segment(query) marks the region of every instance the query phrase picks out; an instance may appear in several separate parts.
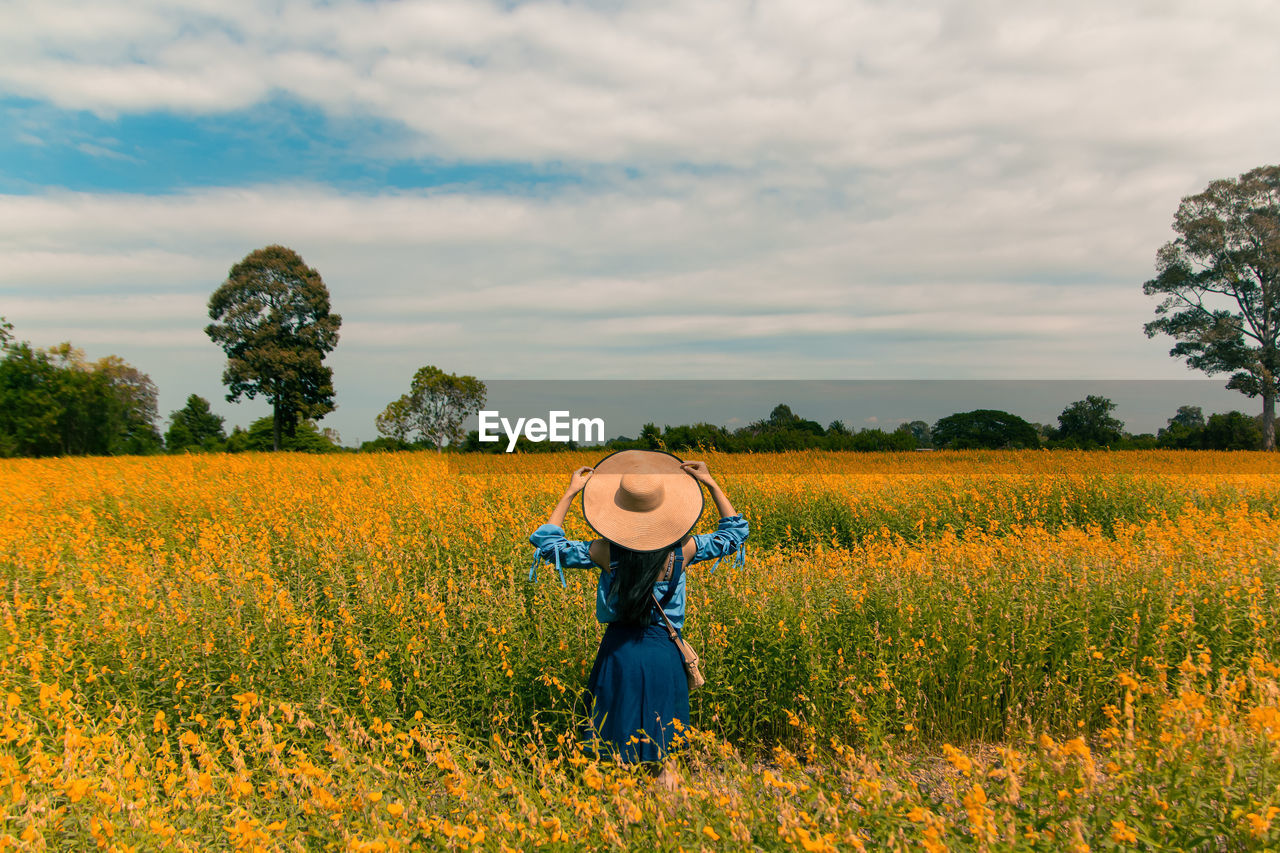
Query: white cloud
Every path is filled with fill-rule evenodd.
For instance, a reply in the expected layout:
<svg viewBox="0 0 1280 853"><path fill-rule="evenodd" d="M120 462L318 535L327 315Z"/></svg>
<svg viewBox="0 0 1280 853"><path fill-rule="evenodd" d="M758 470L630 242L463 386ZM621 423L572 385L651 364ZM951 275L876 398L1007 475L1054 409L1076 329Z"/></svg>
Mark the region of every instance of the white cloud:
<svg viewBox="0 0 1280 853"><path fill-rule="evenodd" d="M411 349L424 346L429 342L433 346L456 346L466 338L468 332L460 322L396 322L390 318L377 321L364 321L344 322L340 332L342 345L373 349Z"/></svg>
<svg viewBox="0 0 1280 853"><path fill-rule="evenodd" d="M158 0L28 0L9 4L0 38L0 90L105 114L152 109L205 113L247 108L278 92L338 114L370 115L404 124L412 151L446 158L589 162L734 164L743 167L800 160L830 168L894 168L989 155L1005 168L1077 158L1104 143L1113 146L1114 168L1127 168L1153 148L1192 164L1201 146L1263 131L1274 146L1280 131L1259 126L1269 110L1277 62L1270 39L1280 24L1280 8L1258 2L1113 4L1100 0L1049 7L1015 2L890 4L779 0L746 5L697 0L625 4L521 3L512 8L471 0L400 2L171 3ZM1242 138L1219 156L1238 157L1255 146Z"/></svg>
<svg viewBox="0 0 1280 853"><path fill-rule="evenodd" d="M65 318L51 327L57 330L57 341L65 341L90 352L91 357L99 357L105 353L116 354L127 350L131 355L127 360L157 380L173 378L171 366L166 360L173 351L180 350L193 350L209 343L206 337L190 329L153 329L139 328L136 321L115 326L105 325L100 317L90 317L84 326L68 325ZM177 391L169 383L170 396Z"/></svg>
<svg viewBox="0 0 1280 853"><path fill-rule="evenodd" d="M116 295L98 294L67 296L51 298L5 296L4 303L6 312L27 322L53 325L95 322L124 328L124 333L116 338L122 339L140 326L155 323L170 323L187 327L191 318L201 316L205 310L205 301L191 292L145 295Z"/></svg>
<svg viewBox="0 0 1280 853"><path fill-rule="evenodd" d="M126 293L162 289L178 281L188 281L197 276L207 274L210 258L201 258L190 251L153 249L139 242L137 235L126 237L113 246L101 235L92 235L86 227L79 229L67 222L51 224L42 236L15 235L8 239L0 239L3 263L0 267L0 292L5 289L21 292L36 292L48 287L65 292L122 290ZM81 245L67 240L68 230L85 240ZM9 199L0 196L0 210L6 209ZM101 242L96 251L86 245L95 239ZM79 218L71 211L66 211L71 219ZM26 247L34 244L44 244L38 249ZM124 204L121 213L125 213L130 205Z"/></svg>
<svg viewBox="0 0 1280 853"><path fill-rule="evenodd" d="M1188 376L1163 342L1140 335L1155 303L1140 294L1180 196L1274 158L1280 127L1273 119L1280 6L1246 0L1117 4L1096 0L1057 6L1009 2L891 4L834 0L729 4L700 0L635 4L432 2L141 0L16 0L0 14L0 93L109 116L163 109L181 115L221 115L281 97L390 129L359 156L547 166L583 180L517 195L472 190L352 194L317 185L228 186L156 197L43 190L0 198L0 310L37 344L71 341L123 354L153 374L174 409L191 390L216 399L222 355L203 338L204 302L236 260L265 243L286 243L322 272L345 323L334 363L341 410L331 418L345 434L372 435L372 416L424 362L485 376L627 376ZM105 157L131 148L79 139ZM39 122L14 131L39 140Z"/></svg>
<svg viewBox="0 0 1280 853"><path fill-rule="evenodd" d="M1152 235L1135 258L1129 241L1096 236L1123 229L1134 207L1089 208L1073 200L1046 202L1034 217L1019 214L1025 198L994 196L979 217L946 217L929 206L882 220L859 221L838 205L804 208L791 197L766 194L740 177L666 177L656 182L633 182L539 198L420 193L350 196L320 187L280 186L210 190L170 196L52 193L35 196L0 196L0 308L23 337L43 346L68 339L96 357L114 351L150 373L162 389L162 407L178 408L188 392L219 399L222 355L203 335L206 301L233 263L258 246L280 241L321 271L345 325L332 361L341 409L328 419L345 434L372 435L372 417L426 362L488 378L725 377L804 378L1018 376L1184 376L1163 343L1143 339L1139 328L1155 304L1139 291L1159 235Z"/></svg>

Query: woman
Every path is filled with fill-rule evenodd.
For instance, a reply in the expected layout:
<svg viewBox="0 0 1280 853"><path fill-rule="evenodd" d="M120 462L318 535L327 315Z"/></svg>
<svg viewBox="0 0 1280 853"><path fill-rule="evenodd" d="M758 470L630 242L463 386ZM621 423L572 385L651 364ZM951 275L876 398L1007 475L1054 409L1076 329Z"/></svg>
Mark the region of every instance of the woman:
<svg viewBox="0 0 1280 853"><path fill-rule="evenodd" d="M546 522L529 537L537 552L535 563L548 560L560 567L600 567L596 607L598 620L607 626L588 681L587 694L594 731L589 733L601 751L615 753L627 761L647 763L667 788L678 784L674 771L664 765L677 726L689 723L689 696L683 660L657 608L680 630L685 612L685 566L737 552L749 533L748 523L734 508L703 462L682 462L671 454L653 451L621 451L608 456L594 467L579 468ZM584 518L602 538L587 542L565 539L562 525L570 504L581 490ZM700 484L710 492L721 518L715 533L690 536L705 502Z"/></svg>

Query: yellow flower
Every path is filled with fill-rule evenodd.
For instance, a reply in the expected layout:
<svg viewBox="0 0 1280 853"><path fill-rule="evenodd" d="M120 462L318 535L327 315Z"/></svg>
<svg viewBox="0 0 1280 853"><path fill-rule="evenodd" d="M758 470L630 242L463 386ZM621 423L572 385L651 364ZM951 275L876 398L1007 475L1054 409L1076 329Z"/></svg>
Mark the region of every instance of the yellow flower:
<svg viewBox="0 0 1280 853"><path fill-rule="evenodd" d="M1110 821L1113 828L1111 835L1111 839L1118 844L1132 843L1137 841L1137 836L1135 832L1127 826L1124 821Z"/></svg>
<svg viewBox="0 0 1280 853"><path fill-rule="evenodd" d="M838 853L838 849L822 836L815 832L811 833L803 827L796 827L795 832L801 842L802 848L809 853Z"/></svg>
<svg viewBox="0 0 1280 853"><path fill-rule="evenodd" d="M1261 815L1251 812L1245 815L1245 821L1248 822L1250 834L1259 839L1268 833L1272 821L1280 812L1280 808L1272 806L1266 809L1265 815Z"/></svg>
<svg viewBox="0 0 1280 853"><path fill-rule="evenodd" d="M603 786L603 779L597 767L593 764L589 764L583 771L583 782L592 790L600 790Z"/></svg>
<svg viewBox="0 0 1280 853"><path fill-rule="evenodd" d="M638 822L642 816L642 812L636 804L626 797L618 797L618 804L621 815L626 823L632 823Z"/></svg>
<svg viewBox="0 0 1280 853"><path fill-rule="evenodd" d="M85 779L75 779L70 782L66 789L67 794L72 803L76 803L80 801L88 791L90 784L89 780Z"/></svg>
<svg viewBox="0 0 1280 853"><path fill-rule="evenodd" d="M1063 755L1071 755L1086 759L1091 757L1090 749L1082 737L1077 737L1065 742L1062 746Z"/></svg>
<svg viewBox="0 0 1280 853"><path fill-rule="evenodd" d="M943 747L944 754L955 769L965 776L971 775L972 767L972 763L970 759L950 744L944 744Z"/></svg>
<svg viewBox="0 0 1280 853"><path fill-rule="evenodd" d="M568 835L563 831L563 827L560 819L557 815L552 817L541 820L541 827L548 832L550 842L568 841Z"/></svg>

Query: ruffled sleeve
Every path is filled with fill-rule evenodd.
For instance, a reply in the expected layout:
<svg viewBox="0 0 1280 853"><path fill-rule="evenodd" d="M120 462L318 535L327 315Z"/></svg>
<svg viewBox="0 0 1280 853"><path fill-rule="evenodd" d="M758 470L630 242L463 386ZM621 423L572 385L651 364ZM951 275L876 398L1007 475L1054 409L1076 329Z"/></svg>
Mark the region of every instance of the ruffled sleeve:
<svg viewBox="0 0 1280 853"><path fill-rule="evenodd" d="M563 529L557 525L543 524L528 539L535 549L535 553L529 577L531 581L536 580L536 572L539 565L544 561L555 564L562 585L566 585L561 567L578 568L589 568L595 565L589 554L590 543L577 540L569 540L565 537Z"/></svg>
<svg viewBox="0 0 1280 853"><path fill-rule="evenodd" d="M749 523L741 514L721 518L715 532L708 534L697 534L692 537L697 548L690 564L712 559L717 561L711 568L713 572L720 558L738 552L736 565L740 566L745 564L745 550L744 543L749 533Z"/></svg>

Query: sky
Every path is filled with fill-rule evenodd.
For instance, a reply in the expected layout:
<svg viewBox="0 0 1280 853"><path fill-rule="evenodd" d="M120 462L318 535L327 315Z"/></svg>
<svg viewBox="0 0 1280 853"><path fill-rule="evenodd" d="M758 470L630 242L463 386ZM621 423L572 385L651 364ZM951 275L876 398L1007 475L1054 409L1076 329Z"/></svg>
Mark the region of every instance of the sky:
<svg viewBox="0 0 1280 853"><path fill-rule="evenodd" d="M348 443L375 438L374 418L424 364L489 380L719 379L822 380L1181 380L1201 377L1167 354L1173 341L1143 335L1157 300L1142 293L1181 197L1280 157L1274 80L1280 79L1280 5L1252 0L1046 3L1021 0L895 3L860 0L569 2L6 0L0 3L0 314L37 347L68 340L94 358L115 353L150 375L159 387L161 418L198 393L233 425L267 414L265 402L226 403L222 353L204 334L209 296L239 259L265 244L286 244L321 273L343 322L332 365L338 409L322 420ZM889 410L851 413L848 422L912 417ZM1173 410L1136 415L1150 431ZM1253 413L1255 401L1228 393L1228 405Z"/></svg>

